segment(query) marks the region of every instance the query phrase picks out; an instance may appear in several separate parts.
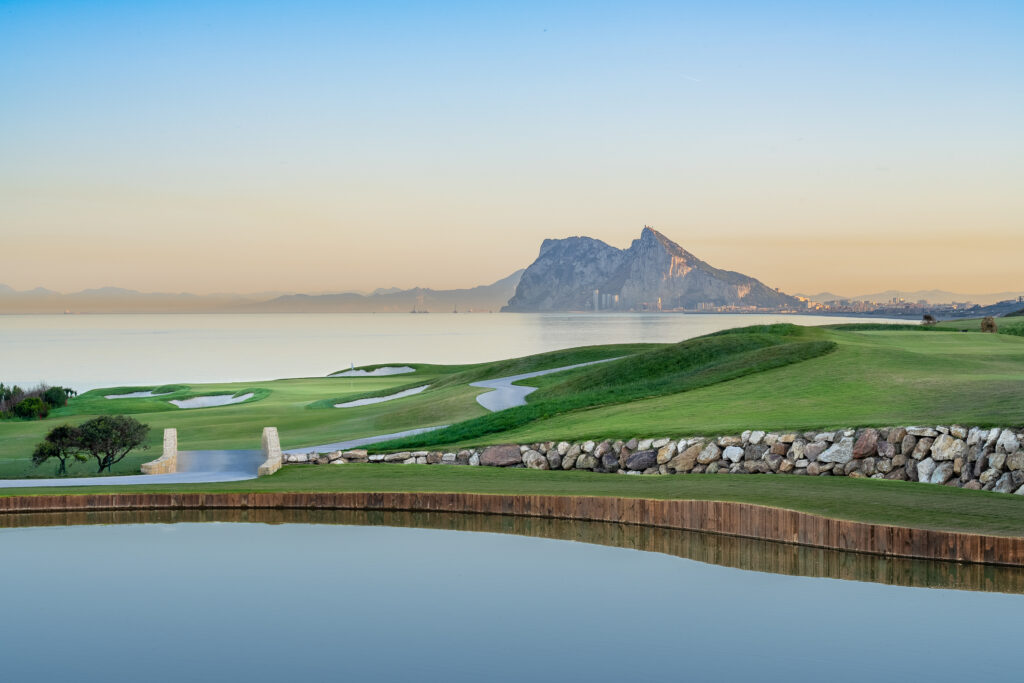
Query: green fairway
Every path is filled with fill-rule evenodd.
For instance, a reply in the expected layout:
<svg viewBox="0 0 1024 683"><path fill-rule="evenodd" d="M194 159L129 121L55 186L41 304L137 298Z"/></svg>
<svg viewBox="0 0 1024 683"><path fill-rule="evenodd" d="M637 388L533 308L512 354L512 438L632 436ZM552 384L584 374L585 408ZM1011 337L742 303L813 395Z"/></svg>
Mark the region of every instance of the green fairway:
<svg viewBox="0 0 1024 683"><path fill-rule="evenodd" d="M652 349L657 345L613 345L566 350L469 366L437 366L413 363L414 373L378 377L281 379L272 381L161 387L161 391L174 390L165 396L141 398L105 399L109 395L156 389L152 387L115 387L85 392L43 420L0 420L0 478L51 477L53 466L32 467L30 457L34 447L53 426L67 422L75 425L98 414L129 414L151 427L148 443L151 447L160 445L164 427L177 427L180 450L259 448L262 429L266 426L278 426L284 448L312 445L456 422L487 413L474 399L485 390L468 386L467 381L558 367ZM181 409L167 402L172 399L223 394L233 395L252 392L256 395L244 403L211 408ZM428 392L394 401L349 408L333 408L334 403L390 393L425 384L432 385ZM159 452L152 449L134 453L116 466L111 474L137 473L141 463L158 457ZM71 467L71 475L95 475L95 467L79 463Z"/></svg>
<svg viewBox="0 0 1024 683"><path fill-rule="evenodd" d="M352 464L316 466L291 465L272 476L243 482L197 485L70 488L64 489L0 489L0 496L25 495L85 494L118 491L143 492L180 491L234 492L247 491L412 491L640 497L662 499L697 499L747 502L790 509L842 519L902 526L1003 535L1024 535L1024 497L884 480L760 475L675 475L632 477L576 471L546 471L465 466Z"/></svg>

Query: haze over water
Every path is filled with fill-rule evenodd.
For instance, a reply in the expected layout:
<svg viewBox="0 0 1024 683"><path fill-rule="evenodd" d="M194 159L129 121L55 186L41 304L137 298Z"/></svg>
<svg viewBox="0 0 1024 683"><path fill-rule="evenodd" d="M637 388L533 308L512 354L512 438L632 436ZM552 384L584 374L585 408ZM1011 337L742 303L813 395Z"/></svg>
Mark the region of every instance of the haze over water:
<svg viewBox="0 0 1024 683"><path fill-rule="evenodd" d="M760 315L706 314L297 314L232 315L51 315L0 316L0 381L27 385L44 382L86 390L98 387L255 380L326 375L351 365L411 362L457 364L489 361L578 346L617 343L670 343L733 327L779 322L818 325L860 321L883 322L877 318L867 319L774 314Z"/></svg>

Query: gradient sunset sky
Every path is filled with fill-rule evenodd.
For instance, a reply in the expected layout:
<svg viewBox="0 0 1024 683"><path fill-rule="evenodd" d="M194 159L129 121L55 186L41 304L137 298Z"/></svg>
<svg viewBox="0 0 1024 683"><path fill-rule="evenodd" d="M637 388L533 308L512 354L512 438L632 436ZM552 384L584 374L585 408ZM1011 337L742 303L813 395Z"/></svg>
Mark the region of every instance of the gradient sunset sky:
<svg viewBox="0 0 1024 683"><path fill-rule="evenodd" d="M335 291L392 286L462 287L491 282L534 260L542 238L585 234L624 248L648 223L716 267L738 270L790 292L857 294L892 288L980 292L1024 289L1024 2L594 2L565 3L288 2L0 2L0 284L67 291L110 284L149 291Z"/></svg>

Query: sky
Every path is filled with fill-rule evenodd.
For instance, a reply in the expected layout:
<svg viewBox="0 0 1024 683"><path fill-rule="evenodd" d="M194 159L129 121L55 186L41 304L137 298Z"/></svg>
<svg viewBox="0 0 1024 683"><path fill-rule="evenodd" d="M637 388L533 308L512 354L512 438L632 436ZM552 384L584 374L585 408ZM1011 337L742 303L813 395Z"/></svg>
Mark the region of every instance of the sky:
<svg viewBox="0 0 1024 683"><path fill-rule="evenodd" d="M858 294L893 288L976 292L1024 290L1024 2L388 2L61 2L0 0L0 282L21 289L42 286L62 291L112 285L150 291L227 292L368 290L390 286L463 287L492 282L533 261L543 239L585 234L625 248L647 223L717 267L745 272L787 292Z"/></svg>

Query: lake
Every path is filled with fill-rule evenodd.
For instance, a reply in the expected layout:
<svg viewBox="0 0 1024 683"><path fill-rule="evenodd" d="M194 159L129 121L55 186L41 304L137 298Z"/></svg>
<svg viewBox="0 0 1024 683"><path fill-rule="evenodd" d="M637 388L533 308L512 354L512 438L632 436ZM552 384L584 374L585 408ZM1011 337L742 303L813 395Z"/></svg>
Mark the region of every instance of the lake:
<svg viewBox="0 0 1024 683"><path fill-rule="evenodd" d="M72 387L80 391L99 387L258 380L291 377L321 376L352 365L410 362L452 364L488 361L584 345L639 342L674 342L727 328L776 322L816 325L863 321L880 322L876 319L786 315L680 314L594 314L392 314L0 315L0 382L27 385L43 382Z"/></svg>
<svg viewBox="0 0 1024 683"><path fill-rule="evenodd" d="M227 680L482 681L571 680L597 681L764 680L774 681L989 680L1006 677L1014 665L995 642L1012 642L1023 604L1020 570L889 559L702 534L619 525L473 515L235 510L4 516L1 525L57 524L0 529L0 593L4 617L0 622L4 678L13 681L141 681ZM268 523L241 523L249 515Z"/></svg>

